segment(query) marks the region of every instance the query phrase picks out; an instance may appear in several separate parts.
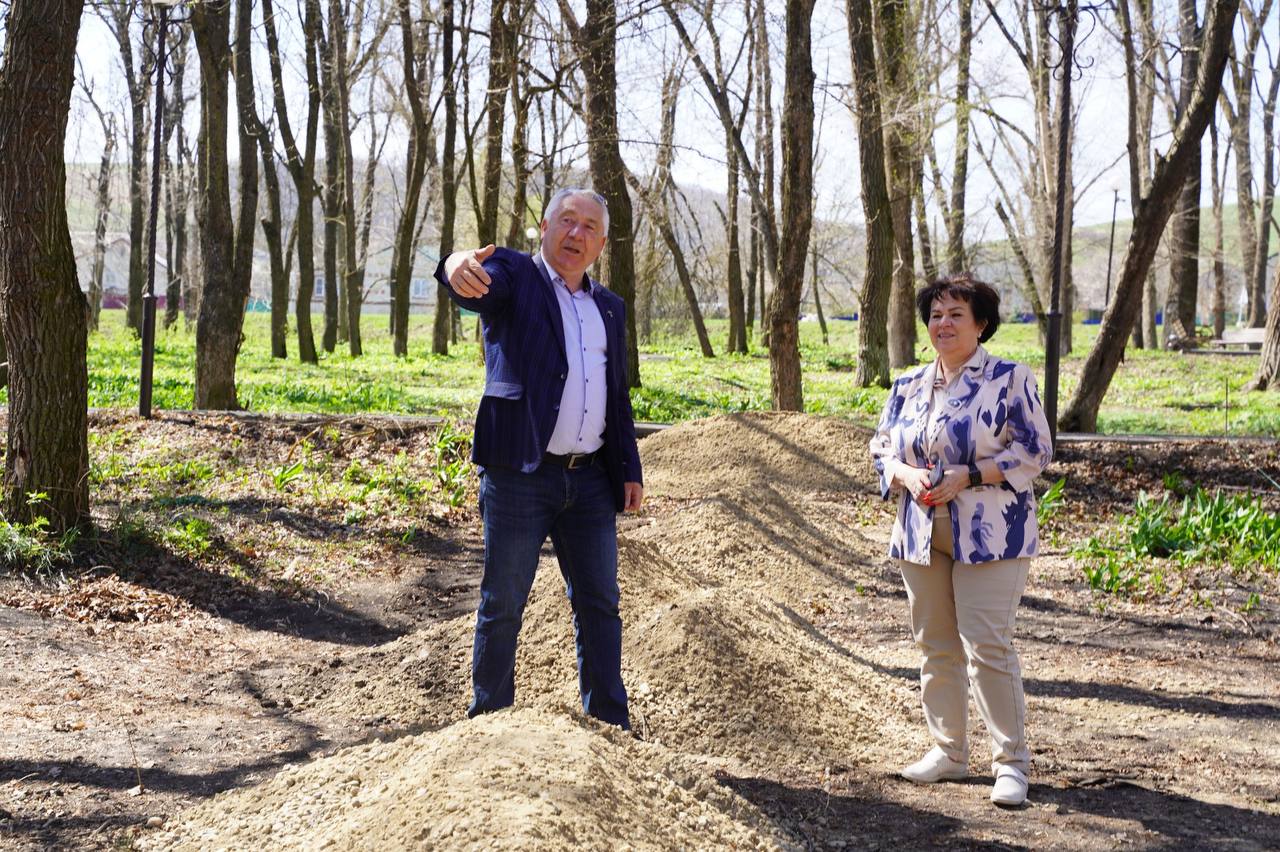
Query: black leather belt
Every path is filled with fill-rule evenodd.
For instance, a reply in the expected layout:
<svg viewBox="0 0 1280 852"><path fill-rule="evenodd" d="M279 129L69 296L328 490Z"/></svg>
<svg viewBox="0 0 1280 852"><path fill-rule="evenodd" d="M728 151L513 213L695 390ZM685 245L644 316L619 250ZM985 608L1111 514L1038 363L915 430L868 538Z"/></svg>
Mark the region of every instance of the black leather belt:
<svg viewBox="0 0 1280 852"><path fill-rule="evenodd" d="M543 461L570 469L578 469L586 467L592 464L598 452L594 451L587 453L569 454L559 455L547 452L543 457Z"/></svg>

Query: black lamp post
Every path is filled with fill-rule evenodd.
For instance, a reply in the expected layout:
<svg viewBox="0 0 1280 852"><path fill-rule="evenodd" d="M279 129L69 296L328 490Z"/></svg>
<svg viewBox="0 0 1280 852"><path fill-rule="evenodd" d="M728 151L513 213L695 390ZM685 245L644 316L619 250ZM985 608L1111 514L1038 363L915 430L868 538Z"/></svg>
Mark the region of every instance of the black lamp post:
<svg viewBox="0 0 1280 852"><path fill-rule="evenodd" d="M146 287L143 299L142 346L139 398L139 414L146 419L151 417L156 315L155 274L156 239L162 153L162 128L164 112L164 89L167 28L171 21L170 10L181 4L182 0L148 0L155 13L156 47L156 97L153 121L153 156L147 236L148 242Z"/></svg>

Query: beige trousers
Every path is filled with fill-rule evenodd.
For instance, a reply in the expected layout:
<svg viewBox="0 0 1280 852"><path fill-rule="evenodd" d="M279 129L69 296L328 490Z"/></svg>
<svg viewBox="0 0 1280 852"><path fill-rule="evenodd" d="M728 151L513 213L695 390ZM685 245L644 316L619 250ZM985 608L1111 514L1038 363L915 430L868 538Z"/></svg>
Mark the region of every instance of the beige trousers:
<svg viewBox="0 0 1280 852"><path fill-rule="evenodd" d="M1012 642L1016 610L1028 576L1029 558L972 564L954 562L949 511L935 511L930 566L898 561L908 595L912 632L924 658L921 670L922 701L928 729L937 743L952 759L967 762L968 752L966 735L969 692L992 739L993 771L1000 763L1014 766L1026 773L1029 768L1029 751L1025 737L1025 706L1019 661Z"/></svg>

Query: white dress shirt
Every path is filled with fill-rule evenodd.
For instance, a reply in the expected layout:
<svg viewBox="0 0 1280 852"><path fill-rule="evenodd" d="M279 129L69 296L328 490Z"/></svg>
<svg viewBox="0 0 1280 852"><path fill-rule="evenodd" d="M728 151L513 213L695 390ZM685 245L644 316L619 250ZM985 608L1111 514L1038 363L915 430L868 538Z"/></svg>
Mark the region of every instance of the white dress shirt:
<svg viewBox="0 0 1280 852"><path fill-rule="evenodd" d="M558 418L546 451L558 455L593 452L604 444L603 435L606 423L606 398L607 337L603 319L589 289L589 277L585 286L571 293L563 278L543 257L543 262L550 276L562 319L568 368L558 411Z"/></svg>

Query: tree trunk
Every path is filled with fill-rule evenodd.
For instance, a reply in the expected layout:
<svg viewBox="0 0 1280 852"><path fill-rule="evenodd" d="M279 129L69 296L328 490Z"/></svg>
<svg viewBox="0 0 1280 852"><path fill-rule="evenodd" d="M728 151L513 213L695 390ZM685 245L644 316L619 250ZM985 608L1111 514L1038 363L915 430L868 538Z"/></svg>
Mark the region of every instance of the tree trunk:
<svg viewBox="0 0 1280 852"><path fill-rule="evenodd" d="M869 3L858 0L847 0L848 28L853 68L853 85L856 102L863 209L867 233L865 274L860 296L859 351L855 382L861 388L874 384L888 388L890 380L887 333L887 311L892 282L895 244L885 168L885 155L882 132L882 120L873 33L872 12Z"/></svg>
<svg viewBox="0 0 1280 852"><path fill-rule="evenodd" d="M748 243L748 256L746 298L745 331L748 342L754 331L756 311L756 298L757 282L762 279L760 272L760 243L758 225L759 213L753 197L750 202L749 220L751 224Z"/></svg>
<svg viewBox="0 0 1280 852"><path fill-rule="evenodd" d="M116 144L114 115L110 115L104 127L104 147L97 182L94 248L89 289L89 328L94 331L98 329L101 309L106 247L105 239L111 202L110 191L110 183L112 168L112 160Z"/></svg>
<svg viewBox="0 0 1280 852"><path fill-rule="evenodd" d="M1271 0L1263 0L1261 11L1255 11L1252 4L1244 5L1241 16L1244 24L1244 37L1228 67L1237 102L1232 105L1224 88L1220 101L1228 125L1231 144L1236 155L1238 236L1241 254L1241 266L1246 289L1250 300L1247 323L1252 327L1260 326L1265 318L1265 310L1254 305L1265 294L1266 278L1265 269L1259 271L1256 267L1258 257L1266 258L1266 249L1260 253L1256 242L1261 225L1254 196L1255 181L1252 168L1253 95L1256 79L1256 64L1260 39L1272 6ZM1263 145L1269 147L1271 142L1264 140Z"/></svg>
<svg viewBox="0 0 1280 852"><path fill-rule="evenodd" d="M283 237L281 191L272 135L260 120L255 103L250 102L243 106L242 120L248 123L250 132L257 145L267 197L267 214L260 221L268 252L271 281L270 298L270 336L272 358L287 359L288 311L290 268L287 259L292 252L292 245L285 247Z"/></svg>
<svg viewBox="0 0 1280 852"><path fill-rule="evenodd" d="M1212 322L1214 338L1221 338L1225 330L1225 272L1224 255L1223 199L1222 182L1219 177L1219 137L1216 119L1211 119L1209 130L1211 145L1211 196L1214 231L1213 262Z"/></svg>
<svg viewBox="0 0 1280 852"><path fill-rule="evenodd" d="M1268 309L1265 336L1257 373L1244 390L1249 391L1274 390L1280 387L1280 264L1273 279Z"/></svg>
<svg viewBox="0 0 1280 852"><path fill-rule="evenodd" d="M1254 257L1252 265L1252 281L1248 282L1249 292L1249 311L1247 322L1249 327L1262 327L1267 314L1265 299L1267 260L1269 256L1270 236L1276 188L1274 122L1278 96L1280 92L1280 69L1271 68L1271 79L1263 110L1263 140L1264 158L1262 170L1261 208L1257 221L1257 233L1254 240Z"/></svg>
<svg viewBox="0 0 1280 852"><path fill-rule="evenodd" d="M441 11L443 21L442 44L442 74L444 90L445 120L442 163L442 218L439 251L439 257L444 258L453 252L458 186L456 169L457 100L455 83L454 46L454 0L443 0ZM445 286L437 284L432 350L436 355L447 355L449 350L451 310L452 304Z"/></svg>
<svg viewBox="0 0 1280 852"><path fill-rule="evenodd" d="M1195 319L1198 283L1202 146L1197 142L1191 153L1191 163L1180 194L1169 242L1171 254L1170 280L1165 299L1164 312L1163 343L1166 348L1181 348L1193 342L1195 337ZM1198 61L1200 34L1194 0L1179 0L1181 59L1178 117L1187 109Z"/></svg>
<svg viewBox="0 0 1280 852"><path fill-rule="evenodd" d="M811 52L811 29L814 0L786 0L786 42L783 123L786 128L782 147L781 232L775 285L768 312L772 402L774 410L803 410L803 391L798 336L798 316L812 221L813 191L814 75Z"/></svg>
<svg viewBox="0 0 1280 852"><path fill-rule="evenodd" d="M272 357L283 359L287 358L289 278L285 268L285 250L282 237L281 191L272 142L264 130L259 137L264 181L267 192L268 215L261 220L264 237L268 247L271 281L270 312L270 333Z"/></svg>
<svg viewBox="0 0 1280 852"><path fill-rule="evenodd" d="M350 357L361 357L363 352L360 324L363 295L362 291L363 269L357 257L358 232L356 218L355 193L355 165L352 143L349 67L347 52L347 35L343 11L338 0L330 0L330 54L333 64L335 120L339 133L337 156L339 160L340 190L338 203L341 226L341 262L338 337L346 340ZM368 152L369 160L373 160L375 153L372 149Z"/></svg>
<svg viewBox="0 0 1280 852"><path fill-rule="evenodd" d="M713 358L715 354L710 342L691 277L682 248L665 212L660 216L655 216L655 222L670 252L690 313L702 355L707 358Z"/></svg>
<svg viewBox="0 0 1280 852"><path fill-rule="evenodd" d="M730 140L726 145L727 173L726 212L727 260L727 293L729 317L729 333L726 351L746 354L748 349L738 221L739 213L738 165L736 153Z"/></svg>
<svg viewBox="0 0 1280 852"><path fill-rule="evenodd" d="M339 151L341 146L339 139L340 132L334 124L336 108L330 108L327 104L330 96L326 94L322 100L326 105L322 114L323 131L326 154L324 165L324 183L319 194L323 219L322 232L322 253L324 278L323 295L323 319L321 347L327 353L333 354L338 338L340 280L342 276L339 266L341 184Z"/></svg>
<svg viewBox="0 0 1280 852"><path fill-rule="evenodd" d="M949 213L946 221L948 236L948 263L952 272L960 272L968 269L968 260L964 242L966 190L968 169L968 145L970 125L969 116L970 111L969 92L971 48L973 36L972 11L972 0L958 0L959 18L959 43L957 47L956 88L954 101L955 107L956 135Z"/></svg>
<svg viewBox="0 0 1280 852"><path fill-rule="evenodd" d="M298 331L300 360L305 363L318 363L311 321L311 307L315 278L314 253L314 190L316 145L320 106L320 90L316 57L319 26L318 0L305 0L303 28L308 97L307 122L303 150L299 150L289 120L286 106L279 48L275 25L274 0L262 0L264 21L276 112L275 116L286 151L286 163L295 187L297 208L294 226L299 277L299 282L295 306L295 323Z"/></svg>
<svg viewBox="0 0 1280 852"><path fill-rule="evenodd" d="M488 68L488 83L485 104L487 126L480 216L477 223L478 242L481 246L496 243L498 230L498 196L502 167L503 133L505 122L505 107L510 81L507 56L509 47L505 13L510 0L490 0L490 48Z"/></svg>
<svg viewBox="0 0 1280 852"><path fill-rule="evenodd" d="M761 197L759 228L761 258L759 286L759 310L763 344L769 347L770 321L767 313L769 305L767 287L771 282L775 287L779 273L776 240L769 235L777 233L778 222L775 196L776 190L774 113L772 107L772 66L766 14L765 0L755 0L756 8L754 18L758 93L756 99L756 109L759 120L755 142L759 174L747 175Z"/></svg>
<svg viewBox="0 0 1280 852"><path fill-rule="evenodd" d="M1157 164L1148 192L1139 200L1117 286L1105 314L1096 340L1081 371L1082 380L1059 422L1061 431L1091 432L1096 430L1098 409L1123 354L1126 340L1133 326L1140 301L1135 297L1149 270L1159 241L1213 110L1220 88L1239 0L1221 0L1208 6L1200 67L1188 107L1175 126L1171 143L1165 158Z"/></svg>
<svg viewBox="0 0 1280 852"><path fill-rule="evenodd" d="M531 10L530 0L516 0L511 4L508 31L510 59L507 64L510 81L511 98L514 115L514 125L512 137L512 158L514 177L514 188L511 219L509 223L506 244L511 246L527 244L526 229L530 224L527 195L532 172L529 163L529 113L533 94L523 82L525 74L517 58L528 49L527 40L523 43Z"/></svg>
<svg viewBox="0 0 1280 852"><path fill-rule="evenodd" d="M135 67L131 26L132 20L139 7L137 0L126 0L110 6L110 11L99 10L99 14L113 31L119 48L131 113L129 188L130 194L129 237L130 243L127 292L126 325L137 334L141 334L144 279L143 259L145 206L148 197L146 163L148 129L147 112L152 75L151 62L145 58Z"/></svg>
<svg viewBox="0 0 1280 852"><path fill-rule="evenodd" d="M883 81L882 90L887 96L887 110L882 110L884 125L885 169L888 185L895 249L891 292L888 309L888 353L890 368L899 369L916 363L915 260L911 221L914 184L912 137L910 126L916 111L915 85L909 61L907 29L910 10L906 0L878 0L877 34L884 63L879 79Z"/></svg>
<svg viewBox="0 0 1280 852"><path fill-rule="evenodd" d="M227 149L228 117L228 84L233 52L228 40L230 28L230 4L198 4L191 13L201 72L201 158L198 181L202 213L201 247L205 276L196 336L195 406L200 409L238 409L235 374L246 301L249 293L258 194L258 145L251 133L252 119L244 113L254 104L250 50L252 0L237 0L235 70L239 147L239 208L237 222L232 219Z"/></svg>
<svg viewBox="0 0 1280 852"><path fill-rule="evenodd" d="M1138 0L1137 7L1142 17L1143 48L1141 52L1144 58L1140 62L1129 0L1119 0L1117 7L1123 51L1128 106L1127 115L1127 139L1130 203L1135 214L1140 199L1146 191L1150 181L1150 147L1154 100L1154 59L1149 52L1153 47L1149 40L1150 0ZM1147 278L1136 297L1141 300L1141 309L1133 328L1133 342L1136 347L1157 348L1155 334L1155 281L1153 272L1149 272Z"/></svg>
<svg viewBox="0 0 1280 852"><path fill-rule="evenodd" d="M606 259L600 278L625 301L627 318L627 364L630 387L640 387L640 381L635 320L635 287L632 207L626 184L626 168L620 153L616 103L616 46L617 16L615 0L587 0L585 19L579 28L575 23L575 46L585 82L585 107L590 171L595 190L604 196L608 204L610 220ZM572 11L565 0L560 0L562 15L572 20Z"/></svg>
<svg viewBox="0 0 1280 852"><path fill-rule="evenodd" d="M3 489L3 515L10 523L26 523L43 516L55 533L89 525L87 406L87 305L79 286L66 213L64 147L73 82L74 60L83 0L13 0L8 7L3 60L0 66L0 232L0 321L9 361L8 428Z"/></svg>
<svg viewBox="0 0 1280 852"><path fill-rule="evenodd" d="M398 0L402 34L402 64L411 114L409 146L406 155L407 188L394 242L391 274L393 346L395 357L407 357L407 346L410 291L420 196L425 178L429 140L423 93L420 84L413 24L409 12L409 0Z"/></svg>
<svg viewBox="0 0 1280 852"><path fill-rule="evenodd" d="M815 309L820 328L823 344L829 346L829 334L821 299L819 268L819 255L816 236L811 241L811 276Z"/></svg>
<svg viewBox="0 0 1280 852"><path fill-rule="evenodd" d="M913 169L913 179L915 186L913 197L915 212L917 237L919 242L922 271L926 282L932 282L938 279L939 273L934 254L927 216L923 186L924 163L922 157L917 156Z"/></svg>
<svg viewBox="0 0 1280 852"><path fill-rule="evenodd" d="M166 249L167 271L166 300L163 328L168 329L176 323L180 313L187 260L187 211L190 197L188 163L189 157L185 128L186 100L184 86L188 33L187 26L180 26L177 42L171 53L173 73L173 95L166 110L163 132L165 153L164 166L166 177L164 184L166 204ZM171 159L168 154L170 137L176 137L176 157Z"/></svg>

